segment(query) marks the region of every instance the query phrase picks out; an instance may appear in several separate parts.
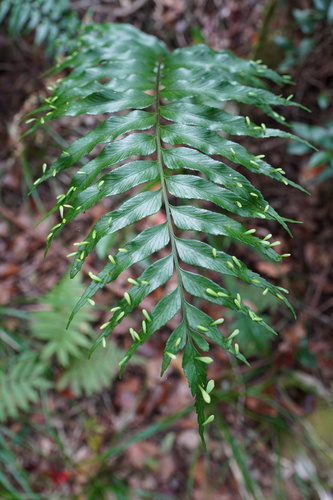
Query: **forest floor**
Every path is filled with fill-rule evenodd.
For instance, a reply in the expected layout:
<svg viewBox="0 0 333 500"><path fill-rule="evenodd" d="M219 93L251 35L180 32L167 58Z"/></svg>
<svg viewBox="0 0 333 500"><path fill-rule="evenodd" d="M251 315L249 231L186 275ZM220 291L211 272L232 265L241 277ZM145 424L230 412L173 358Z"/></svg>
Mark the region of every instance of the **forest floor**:
<svg viewBox="0 0 333 500"><path fill-rule="evenodd" d="M333 499L332 459L333 455L332 423L333 339L333 176L321 183L317 181L326 166L309 167L309 155L289 155L286 140L268 138L258 145L272 165L282 166L288 176L311 192L311 196L291 188L282 189L265 178L252 180L270 202L283 216L303 222L292 226L293 238L272 223L269 228L290 258L278 267L240 253L242 260L250 259L253 268L288 290L297 314L296 321L275 303L262 304L262 314L269 313L273 326L279 330L279 337L262 341L252 337L251 369L234 363L216 348L213 356L219 361L209 372L220 388L214 403L222 419L207 432L208 455L203 453L197 432L196 415L189 409L193 403L178 357L172 364L165 377L159 378L163 349L171 329L165 329L140 350L138 363L127 368L122 379L114 378L112 386L89 397L76 397L71 389L45 391L43 403L35 403L29 414L7 422L9 431L22 437L11 448L35 493L47 499L131 499L144 498L186 500L291 499ZM28 198L28 192L45 158L54 159L61 146L60 134L69 143L75 136L66 120L55 126L52 137L43 132L20 142L25 126L21 120L45 94L47 79L39 76L46 68L42 50L33 46L33 38L13 41L0 36L0 140L0 292L1 332L20 331L29 336L29 326L13 310L31 314L36 310L36 304L68 270L70 245L101 216L101 208L95 207L53 243L45 258L45 239L56 219L34 226L53 205L57 191L49 185ZM267 65L280 63L286 55L273 42L273 34L287 34L297 46L304 35L294 26L289 8L279 7L271 20L269 40L260 46L267 1L146 0L95 2L78 0L71 3L84 20L90 7L94 21L128 22L161 38L172 48L204 41L215 49L231 49L239 56L261 58ZM314 34L314 49L303 59L298 59L289 70L296 85L281 89L284 95L295 94L295 100L311 110L310 114L297 107L287 111L287 121L322 126L332 117L333 105L332 31L323 29ZM114 333L119 348L127 347L125 332L139 320L134 315ZM99 303L107 307L111 297L122 296L125 291L121 282L100 294ZM97 326L106 320L104 307L94 312L93 324ZM90 258L84 272L98 271L98 262ZM0 337L0 361L8 351L4 337ZM147 300L147 310L160 298L157 291ZM327 106L319 106L319 96L327 96ZM228 317L228 324L233 325L236 318ZM56 366L53 377L60 376ZM298 8L308 4L300 1Z"/></svg>

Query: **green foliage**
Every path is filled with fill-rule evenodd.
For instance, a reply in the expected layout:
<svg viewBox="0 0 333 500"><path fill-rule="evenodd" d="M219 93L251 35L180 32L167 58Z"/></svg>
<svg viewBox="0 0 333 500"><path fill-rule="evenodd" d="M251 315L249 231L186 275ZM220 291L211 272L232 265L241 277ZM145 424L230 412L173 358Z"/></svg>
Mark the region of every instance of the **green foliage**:
<svg viewBox="0 0 333 500"><path fill-rule="evenodd" d="M286 229L288 220L278 214L244 175L239 172L239 168L267 176L285 185L299 186L287 179L282 168L273 168L263 159L263 155L255 156L234 140L227 139L226 135L265 138L275 136L294 139L291 133L254 124L248 117L235 116L220 108L230 101L254 106L281 124L285 121L272 107L294 105L290 100L276 96L266 89L263 78L280 84L290 81L258 63L239 59L227 51L217 52L202 44L170 52L162 42L127 25L102 24L84 27L75 52L55 67L54 73L72 71L60 81L44 105L36 111L38 118L29 118L28 122L35 122L30 131L49 120L65 116L102 115L104 119L97 127L71 144L50 167L44 165L42 177L35 181L35 186L82 161L86 163L73 174L69 190L59 197L51 213L59 209L60 221L52 229L48 237L47 249L57 233L80 214L108 197L112 197L112 210L101 217L77 246L71 272L72 278L77 274L100 240L158 212L166 221L147 227L111 256L97 276L90 273L91 282L74 309L70 320L103 287L114 280L124 271L140 261L150 259L150 264L141 275L130 280L131 286L120 301L111 309L112 315L92 347L93 352L123 319L139 306L145 297L168 282L174 274L177 279L177 287L165 295L151 312L142 311L142 325L137 332L131 329L133 343L121 363L121 371L139 347L180 312L182 318L179 325L169 337L163 358L162 373L179 351L184 350L183 367L195 400L201 438L207 421L206 405L210 400L211 383L206 380L207 353L212 341L241 361L246 362L237 343L222 334L219 327L223 320L216 321L199 308L197 298L215 304L216 312L229 308L272 331L264 321L244 303L239 293L232 293L223 287L223 276L229 275L274 296L293 310L282 289L270 283L249 268L235 256L218 250L207 243L207 235L224 236L239 244L248 246L274 262L281 262L284 256L274 252L276 244L256 236L238 220L242 217L277 221ZM104 148L86 158L98 144L105 144ZM124 195L118 206L119 195Z"/></svg>
<svg viewBox="0 0 333 500"><path fill-rule="evenodd" d="M93 330L90 324L93 319L91 311L87 308L83 308L79 311L68 330L66 330L67 319L79 296L83 293L84 289L79 279L71 280L67 275L49 292L38 302L43 310L37 310L29 316L24 315L24 318L30 320L32 342L29 346L20 342L12 334L8 339L10 345L21 351L19 355L12 355L10 350L0 365L0 421L5 421L9 418L16 418L20 411L30 411L33 404L39 402L40 391L44 389L55 388L59 390L69 387L76 396L89 395L100 392L102 388L108 386L115 375L119 361L125 353L112 342L92 360L88 360L89 349L93 340ZM56 360L60 375L56 381L51 376Z"/></svg>
<svg viewBox="0 0 333 500"><path fill-rule="evenodd" d="M333 0L313 0L311 8L293 9L292 12L296 23L296 27L300 30L302 37L295 42L289 37L278 35L274 37L275 41L282 49L285 54L284 59L278 68L282 71L287 71L305 60L316 48L318 41L316 35L322 32L325 28L330 30L333 22Z"/></svg>
<svg viewBox="0 0 333 500"><path fill-rule="evenodd" d="M0 472L0 494L2 499L17 500L29 499L30 500L40 500L41 497L33 492L29 484L28 475L18 464L16 458L7 441L17 442L17 436L12 432L6 428L1 426L0 429L0 461L1 465Z"/></svg>
<svg viewBox="0 0 333 500"><path fill-rule="evenodd" d="M319 151L312 152L310 147L307 144L295 143L289 145L289 153L296 155L308 155L311 153L308 163L308 168L313 169L319 167L323 169L316 177L316 182L319 183L324 181L333 176L333 120L329 120L324 126L307 125L299 122L293 122L292 125L294 131L300 136L309 141L317 147Z"/></svg>
<svg viewBox="0 0 333 500"><path fill-rule="evenodd" d="M112 379L116 374L119 361L123 355L123 351L116 347L116 345L112 342L107 349L99 350L93 358L88 360L89 350L81 350L80 356L71 361L70 365L64 372L56 384L57 389L61 390L69 386L76 396L91 395L100 392L103 387L110 387L110 383Z"/></svg>
<svg viewBox="0 0 333 500"><path fill-rule="evenodd" d="M66 276L38 302L42 309L34 312L31 324L32 334L34 338L45 341L40 351L42 360L47 361L54 356L62 367L68 367L72 362L74 358L82 358L82 350L86 349L90 347L93 333L88 323L94 318L89 309L83 308L72 323L70 329L66 330L67 319L77 301L76 297L81 294L83 290L82 285L79 280L71 280Z"/></svg>
<svg viewBox="0 0 333 500"><path fill-rule="evenodd" d="M4 421L9 417L13 418L18 416L20 410L27 411L30 409L31 403L36 403L39 399L39 390L50 386L49 382L44 378L45 365L38 361L36 353L27 351L11 359L7 366L2 367L0 374L0 397L1 401L0 410L0 421Z"/></svg>
<svg viewBox="0 0 333 500"><path fill-rule="evenodd" d="M115 374L117 365L124 353L112 343L107 350L103 350L91 363L88 359L89 351L93 337L93 330L90 324L93 319L91 311L86 307L80 309L67 330L66 326L69 316L77 301L77 297L83 293L84 288L79 279L71 280L67 274L58 284L38 302L44 308L35 312L31 324L32 335L36 339L43 341L43 346L39 349L41 361L49 363L56 358L63 372L56 383L56 389L61 390L69 386L76 396L89 395L98 392L104 387L108 387Z"/></svg>
<svg viewBox="0 0 333 500"><path fill-rule="evenodd" d="M33 31L35 32L35 45L46 44L48 56L53 53L60 54L71 48L71 39L78 29L79 24L79 20L75 12L70 9L68 0L28 0L2 0L0 7L0 24L5 21L9 37L23 36Z"/></svg>
<svg viewBox="0 0 333 500"><path fill-rule="evenodd" d="M237 331L237 341L242 347L243 354L247 359L251 356L262 357L269 355L271 351L272 337L267 330L261 324L261 322L253 322L249 316L244 314L240 315L232 311L229 314L232 319L230 326L233 332ZM268 321L267 313L271 313L277 310L279 306L279 300L270 294L263 295L259 289L253 289L248 287L242 283L237 283L236 279L228 276L224 278L226 285L231 292L236 294L238 290L246 303L253 305L256 309L256 314L265 321Z"/></svg>
<svg viewBox="0 0 333 500"><path fill-rule="evenodd" d="M313 0L312 4L312 8L302 9L294 9L293 14L297 22L299 27L305 35L312 35L315 31L317 21L323 21L328 24L333 24L333 4L332 0Z"/></svg>

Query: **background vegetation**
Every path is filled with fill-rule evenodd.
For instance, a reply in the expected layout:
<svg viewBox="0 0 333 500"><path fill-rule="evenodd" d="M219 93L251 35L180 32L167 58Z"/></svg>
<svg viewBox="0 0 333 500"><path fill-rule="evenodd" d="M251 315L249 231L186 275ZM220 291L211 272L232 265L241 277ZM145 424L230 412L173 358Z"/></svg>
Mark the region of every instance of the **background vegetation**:
<svg viewBox="0 0 333 500"><path fill-rule="evenodd" d="M0 241L2 258L0 297L0 497L11 499L73 498L106 499L162 498L167 499L311 499L332 498L331 387L333 371L331 326L332 322L332 146L333 71L331 58L333 7L328 1L270 2L139 0L132 2L58 2L56 12L53 2L36 2L20 24L17 17L30 3L16 1L1 3L1 117L1 204ZM267 180L254 181L273 207L294 219L304 222L293 228L294 240L280 232L281 246L292 254L292 260L280 267L252 260L249 265L291 291L291 300L299 314L296 323L274 299L260 295L242 296L281 333L275 339L253 328L253 323L228 315L230 330L240 328L243 337L240 341L251 361L251 370L215 351L217 362L209 375L219 381L212 395L217 417L207 436L209 453L204 456L199 441L190 393L176 361L163 379L158 378L167 331L143 348L121 381L116 378L118 362L126 346L124 331L135 324L136 317L115 333L114 343L88 362L86 355L98 325L104 322L111 296L124 296L123 284L116 282L109 291L98 296L101 306L92 313L83 308L67 333L63 326L84 285L67 277L69 243L76 240L68 229L52 246L46 260L42 257L51 222L34 229L34 224L46 213L70 178L66 175L26 197L44 161L50 163L64 146L91 125L92 118L64 119L50 131L40 131L22 143L19 139L26 129L22 117L45 98L50 77L38 77L52 63L52 57L70 49L71 36L80 20L128 22L163 39L172 48L204 41L215 48L231 48L238 56L255 58L291 74L297 85L282 90L313 111L309 114L297 108L288 110L295 132L313 142L319 150L315 153L297 146L289 147L283 139L266 139L257 152L244 140L254 154L265 152L271 164L283 167L288 176L311 191L312 197L290 190L285 192ZM100 216L97 206L75 225L76 236L92 225ZM112 241L97 247L97 256L104 258ZM89 261L86 271L94 270L94 260ZM272 232L277 235L280 229L272 224ZM150 305L160 299L157 291ZM41 15L30 20L35 11Z"/></svg>

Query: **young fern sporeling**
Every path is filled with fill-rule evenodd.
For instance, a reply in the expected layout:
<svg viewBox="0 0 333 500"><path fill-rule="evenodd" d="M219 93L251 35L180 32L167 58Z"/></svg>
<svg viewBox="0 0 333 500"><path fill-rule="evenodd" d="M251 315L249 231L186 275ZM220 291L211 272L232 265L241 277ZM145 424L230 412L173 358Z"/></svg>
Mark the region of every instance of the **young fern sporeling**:
<svg viewBox="0 0 333 500"><path fill-rule="evenodd" d="M228 214L234 214L240 217L276 220L288 231L287 220L276 212L245 176L235 169L235 165L297 187L295 183L287 180L282 168L273 168L263 159L263 155L255 156L238 143L225 138L226 134L236 136L295 138L291 133L252 123L248 117L235 116L222 109L223 103L231 101L254 105L279 122L284 123L283 119L271 106L294 105L290 100L275 96L265 88L262 77L281 83L288 81L259 63L249 62L237 58L227 51L217 52L203 45L190 47L169 52L162 42L127 25L104 24L85 27L78 41L78 50L56 66L55 72L72 71L60 81L46 104L37 111L38 116L32 130L48 120L65 116L109 114L96 128L71 144L35 183L36 185L83 160L97 144L106 143L105 147L76 171L66 193L60 196L52 212L59 210L60 222L53 227L48 237L47 249L56 234L74 218L106 197L119 195L131 190L131 195L116 208L101 217L81 243L76 244L71 275L75 276L100 239L163 210L166 221L146 228L109 257L103 269L96 275L90 273L91 282L74 309L71 317L105 285L115 280L124 270L145 259L155 256L140 276L128 279L130 287L119 302L112 307L110 320L101 326L101 333L91 350L104 343L106 338L123 319L141 304L144 298L176 276L177 286L160 300L151 312L142 309L142 322L137 330L129 329L133 342L121 364L121 372L136 350L156 331L165 325L180 311L180 323L167 340L162 365L162 374L179 351L183 351L183 367L194 397L202 441L204 428L213 418L206 409L214 383L207 380L206 369L212 359L206 355L212 341L242 361L246 361L235 339L237 332L224 337L219 329L224 318L214 319L191 303L193 297L234 310L275 333L261 318L244 303L239 293L234 296L224 288L222 279L214 282L211 275L230 275L277 297L293 310L282 290L251 270L235 256L212 247L204 235L225 236L238 243L248 245L276 263L284 258L273 249L278 242L270 242L270 235L262 239ZM188 231L202 233L200 240L188 239ZM169 254L159 259L158 251L169 247ZM186 200L199 200L193 206Z"/></svg>

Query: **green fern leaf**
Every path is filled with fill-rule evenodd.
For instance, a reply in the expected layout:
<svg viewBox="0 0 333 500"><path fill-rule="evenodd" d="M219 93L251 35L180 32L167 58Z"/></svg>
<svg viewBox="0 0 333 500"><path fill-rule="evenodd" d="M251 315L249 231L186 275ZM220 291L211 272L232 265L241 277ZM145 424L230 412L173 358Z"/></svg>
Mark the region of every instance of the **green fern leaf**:
<svg viewBox="0 0 333 500"><path fill-rule="evenodd" d="M79 280L70 280L69 276L65 276L55 287L42 298L39 302L43 309L34 312L31 324L32 336L44 342L40 352L41 358L45 362L55 357L63 368L70 365L74 358L82 359L84 350L90 347L92 339L92 332L89 327L89 323L92 319L92 315L89 309L83 308L73 321L69 330L66 330L67 320L77 301L77 297L82 294L84 289Z"/></svg>
<svg viewBox="0 0 333 500"><path fill-rule="evenodd" d="M59 55L69 49L72 45L72 36L76 33L79 26L79 19L75 11L71 11L68 0L59 0L55 2L52 0L3 0L0 4L0 25L6 21L8 34L11 37L23 36L35 30L35 44L38 45L45 43L48 55L54 54Z"/></svg>
<svg viewBox="0 0 333 500"><path fill-rule="evenodd" d="M204 441L204 434L203 436L205 417L205 403L200 387L202 388L206 386L207 382L206 368L206 364L200 361L200 354L194 347L191 337L190 337L186 344L183 357L183 367L185 375L188 380L192 395L195 399L195 405L198 418L199 430L203 443Z"/></svg>
<svg viewBox="0 0 333 500"><path fill-rule="evenodd" d="M44 375L46 369L46 365L38 360L36 352L25 352L19 355L0 371L0 421L4 421L9 418L13 418L17 417L20 411L28 411L32 403L36 403L39 399L39 390L49 388L50 384Z"/></svg>
<svg viewBox="0 0 333 500"><path fill-rule="evenodd" d="M52 229L48 237L48 247L57 233L79 214L103 199L131 191L127 198L99 219L77 248L70 276L76 275L100 239L161 211L167 222L147 228L111 255L101 271L96 275L90 274L91 282L74 309L70 321L97 291L134 264L149 259L150 263L140 277L130 279L131 286L120 301L110 310L113 314L93 346L92 351L105 339L122 320L136 308L146 296L175 276L177 284L173 290L162 298L151 312L143 311L142 322L137 332L131 329L133 343L120 364L122 370L136 350L156 331L168 323L177 313L181 313L180 325L169 335L162 364L163 372L178 352L184 351L183 365L195 402L201 437L207 421L206 409L212 384L207 387L206 364L211 358L200 354L208 352L211 340L242 361L246 360L233 340L219 330L223 320L216 321L190 303L193 296L233 310L272 331L270 327L243 302L239 293L230 293L223 285L223 276L232 276L275 296L293 310L282 290L252 271L235 256L219 251L208 244L205 235L226 236L237 243L250 246L267 258L280 263L283 257L277 253L268 238L261 239L234 218L244 217L278 221L288 232L287 219L277 213L238 169L264 175L284 184L303 189L286 178L282 168L273 168L261 156L254 156L241 145L225 136L280 137L298 140L291 133L254 124L248 117L235 116L220 108L229 101L255 106L279 123L284 124L284 118L274 110L275 106L290 106L295 104L268 91L263 79L281 83L290 81L258 63L240 60L227 51L217 52L203 45L195 46L170 52L162 42L127 25L103 24L85 27L78 41L78 50L55 67L54 73L71 69L42 107L35 111L36 121L28 134L46 121L63 116L106 114L104 122L69 146L35 183L39 183L80 162L85 164L73 175L68 191L60 196L52 212L59 209L60 221ZM87 161L85 156L99 144L105 145ZM221 277L215 281L205 274L208 269ZM192 238L193 233L200 233L200 241ZM197 200L194 207L189 200Z"/></svg>
<svg viewBox="0 0 333 500"><path fill-rule="evenodd" d="M100 391L105 387L110 387L110 382L115 376L118 370L118 364L125 352L120 349L111 341L107 349L99 349L91 359L88 359L89 350L81 350L81 357L72 360L70 366L66 369L57 382L56 386L59 391L69 386L76 396L89 396Z"/></svg>

